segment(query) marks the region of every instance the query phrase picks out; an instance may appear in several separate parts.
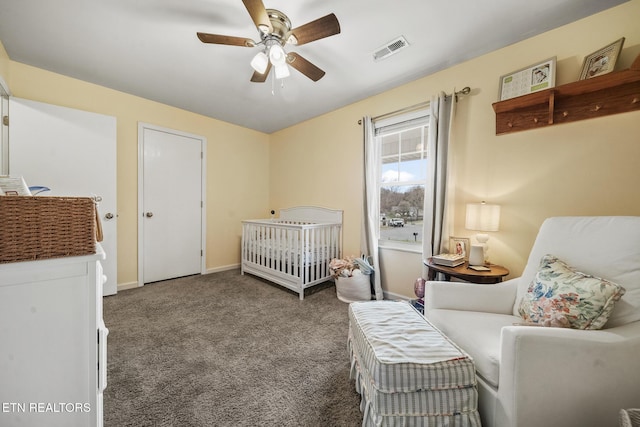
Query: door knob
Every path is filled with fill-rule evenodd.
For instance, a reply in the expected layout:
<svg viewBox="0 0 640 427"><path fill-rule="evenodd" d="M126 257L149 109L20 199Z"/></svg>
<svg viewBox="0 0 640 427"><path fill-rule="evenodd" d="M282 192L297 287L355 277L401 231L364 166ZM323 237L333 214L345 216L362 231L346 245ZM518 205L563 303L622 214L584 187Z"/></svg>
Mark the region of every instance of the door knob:
<svg viewBox="0 0 640 427"><path fill-rule="evenodd" d="M148 212L144 215L148 218L150 218L154 215L153 214L152 212Z"/></svg>
<svg viewBox="0 0 640 427"><path fill-rule="evenodd" d="M105 214L105 218L106 220L110 220L114 218L114 216L111 212Z"/></svg>

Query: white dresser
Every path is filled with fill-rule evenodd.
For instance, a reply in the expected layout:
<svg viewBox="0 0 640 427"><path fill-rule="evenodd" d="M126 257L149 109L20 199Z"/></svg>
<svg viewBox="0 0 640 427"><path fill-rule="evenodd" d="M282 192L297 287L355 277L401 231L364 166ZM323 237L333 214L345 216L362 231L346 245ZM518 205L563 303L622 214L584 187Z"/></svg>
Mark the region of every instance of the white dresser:
<svg viewBox="0 0 640 427"><path fill-rule="evenodd" d="M103 426L103 392L106 386L106 340L108 332L102 317L102 287L105 280L100 262L105 256L99 244L95 255L72 257L35 261L0 264L0 426L99 427Z"/></svg>

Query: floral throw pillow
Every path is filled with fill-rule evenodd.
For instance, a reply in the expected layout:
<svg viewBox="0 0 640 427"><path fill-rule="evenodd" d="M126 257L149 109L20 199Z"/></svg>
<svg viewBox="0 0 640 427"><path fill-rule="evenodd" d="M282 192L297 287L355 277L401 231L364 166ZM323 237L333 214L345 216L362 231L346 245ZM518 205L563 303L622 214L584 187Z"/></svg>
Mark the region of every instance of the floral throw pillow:
<svg viewBox="0 0 640 427"><path fill-rule="evenodd" d="M607 321L614 307L615 302L619 300L625 292L624 288L612 282L576 271L553 255L545 255L541 261L539 269L534 280L530 285L519 306L519 313L527 324L533 324L543 326L550 326L569 327L575 329L601 329Z"/></svg>

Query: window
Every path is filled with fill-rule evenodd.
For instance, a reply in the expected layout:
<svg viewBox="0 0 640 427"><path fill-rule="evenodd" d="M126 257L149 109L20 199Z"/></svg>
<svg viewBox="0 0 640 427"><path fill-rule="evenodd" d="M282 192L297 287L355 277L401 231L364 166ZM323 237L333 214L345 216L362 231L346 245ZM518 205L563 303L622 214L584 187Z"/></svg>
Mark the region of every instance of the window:
<svg viewBox="0 0 640 427"><path fill-rule="evenodd" d="M390 241L411 244L422 243L425 187L427 183L427 159L428 129L429 110L420 110L374 123L376 143L380 144L379 209L379 239L382 244Z"/></svg>

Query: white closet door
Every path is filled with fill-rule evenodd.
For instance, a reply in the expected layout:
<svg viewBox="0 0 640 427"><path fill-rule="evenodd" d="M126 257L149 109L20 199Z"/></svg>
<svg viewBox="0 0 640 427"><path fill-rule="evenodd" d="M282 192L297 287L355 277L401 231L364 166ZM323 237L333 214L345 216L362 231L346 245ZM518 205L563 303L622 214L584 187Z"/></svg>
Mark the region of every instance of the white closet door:
<svg viewBox="0 0 640 427"><path fill-rule="evenodd" d="M139 161L139 230L141 234L139 248L140 270L143 276L139 280L141 284L201 273L204 267L203 176L203 156L205 141L203 137L145 124L139 124L139 148L141 157Z"/></svg>
<svg viewBox="0 0 640 427"><path fill-rule="evenodd" d="M117 293L117 243L116 178L116 118L109 116L47 104L18 98L10 97L9 108L10 119L9 134L9 173L13 176L23 176L29 186L46 186L52 190L41 195L62 196L102 197L97 209L101 215L104 238L102 245L106 255L103 265L107 280L104 286L104 296Z"/></svg>

